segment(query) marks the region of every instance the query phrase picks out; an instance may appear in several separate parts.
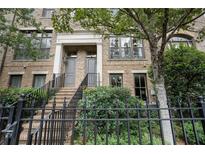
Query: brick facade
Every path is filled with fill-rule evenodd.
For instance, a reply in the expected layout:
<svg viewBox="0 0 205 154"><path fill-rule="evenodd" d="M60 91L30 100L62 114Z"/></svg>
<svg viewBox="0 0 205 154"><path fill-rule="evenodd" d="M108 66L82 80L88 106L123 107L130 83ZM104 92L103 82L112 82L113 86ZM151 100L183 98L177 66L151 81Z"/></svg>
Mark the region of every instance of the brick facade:
<svg viewBox="0 0 205 154"><path fill-rule="evenodd" d="M9 83L9 75L15 72L16 73L20 72L24 74L23 75L21 87L31 87L33 83L33 74L42 72L46 73L46 81L52 79L54 66L54 60L56 52L56 46L58 42L57 35L53 29L51 19L42 17L42 9L36 9L34 14L38 22L39 20L46 29L53 30L52 36L52 40L50 52L50 58L45 60L32 61L20 60L13 60L13 52L9 51L6 57L5 63L0 81L0 87L8 87ZM141 72L146 72L151 64L151 56L149 50L148 42L144 40L143 43L144 48L145 58L140 60L111 60L109 57L109 39L103 39L102 42L102 85L109 85L109 73L115 72L116 73L120 72L123 73L123 87L127 87L130 88L132 95L135 95L134 88L135 87L134 80L134 73ZM86 56L88 52L92 50L95 53L97 53L96 45L88 46L76 45L74 46L64 45L63 48L61 63L61 72L65 72L65 58L67 53L72 49L77 52L76 67L76 86L80 84L86 73ZM150 100L152 100L151 95L152 86L147 74L147 86L148 88L147 92ZM198 43L196 43L196 47L201 50L205 50L205 41ZM79 25L74 25L76 31L83 31ZM190 35L195 39L196 35L193 33L186 33ZM32 27L23 28L25 27L19 27L22 29L32 29ZM195 26L201 27L201 23ZM68 37L71 34L64 34ZM205 20L200 20L201 22ZM1 53L0 56L1 59Z"/></svg>

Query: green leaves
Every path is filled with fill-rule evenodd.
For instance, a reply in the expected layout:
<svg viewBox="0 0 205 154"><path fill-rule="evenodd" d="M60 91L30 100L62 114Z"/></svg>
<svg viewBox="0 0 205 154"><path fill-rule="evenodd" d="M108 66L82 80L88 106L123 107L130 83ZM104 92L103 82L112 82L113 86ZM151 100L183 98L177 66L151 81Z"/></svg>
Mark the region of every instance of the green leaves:
<svg viewBox="0 0 205 154"><path fill-rule="evenodd" d="M27 50L27 54L32 58L30 59L36 60L37 55L40 55L40 50L35 47L32 43L33 39L36 39L36 35L32 35L31 37L28 37L24 32L19 30L20 27L35 27L37 31L42 32L44 31L40 28L41 24L42 23L37 22L34 17L33 14L34 9L20 9L17 8L13 9L0 9L0 42L1 46L6 47L6 46L11 49L13 49L18 55L19 45L24 46ZM5 50L1 49L1 51Z"/></svg>
<svg viewBox="0 0 205 154"><path fill-rule="evenodd" d="M205 90L205 53L202 52L193 47L191 47L180 45L179 48L172 47L165 52L164 61L164 70L165 82L169 96L178 96L182 94L183 96L198 95L203 95Z"/></svg>

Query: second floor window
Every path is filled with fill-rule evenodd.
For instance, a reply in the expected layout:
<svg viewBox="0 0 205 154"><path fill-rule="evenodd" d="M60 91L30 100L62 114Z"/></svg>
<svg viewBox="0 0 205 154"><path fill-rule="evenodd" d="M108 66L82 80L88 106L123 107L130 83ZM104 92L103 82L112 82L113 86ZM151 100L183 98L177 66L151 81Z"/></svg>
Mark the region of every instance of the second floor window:
<svg viewBox="0 0 205 154"><path fill-rule="evenodd" d="M168 45L169 47L171 45L177 47L175 48L179 47L180 44L185 45L191 47L193 44L193 42L190 36L186 35L178 35L180 34L177 35L173 37L169 40Z"/></svg>
<svg viewBox="0 0 205 154"><path fill-rule="evenodd" d="M46 33L42 34L41 33L37 34L37 37L33 40L32 41L33 46L40 52L37 59L48 59L49 57L50 50L51 46L52 33ZM29 53L28 49L24 48L26 47L22 45L19 45L18 52L15 52L14 56L14 60L28 60L32 59ZM29 37L32 35L30 34L25 34Z"/></svg>
<svg viewBox="0 0 205 154"><path fill-rule="evenodd" d="M50 8L44 8L42 13L42 17L47 18L51 18L54 11L54 9Z"/></svg>
<svg viewBox="0 0 205 154"><path fill-rule="evenodd" d="M141 59L145 58L144 53L143 47L143 43L141 39L139 39L132 37L110 37L110 58L113 59Z"/></svg>

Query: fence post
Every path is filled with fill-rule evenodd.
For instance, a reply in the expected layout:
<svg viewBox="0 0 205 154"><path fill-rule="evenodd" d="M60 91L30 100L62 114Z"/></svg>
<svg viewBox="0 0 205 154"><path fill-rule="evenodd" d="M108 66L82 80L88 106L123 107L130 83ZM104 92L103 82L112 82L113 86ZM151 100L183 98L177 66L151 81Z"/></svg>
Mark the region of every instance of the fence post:
<svg viewBox="0 0 205 154"><path fill-rule="evenodd" d="M53 74L52 87L53 89L55 86L55 80L56 74Z"/></svg>
<svg viewBox="0 0 205 154"><path fill-rule="evenodd" d="M3 115L3 104L4 103L0 104L0 137L2 133L3 132L1 132L3 124L2 120L3 121L2 119Z"/></svg>
<svg viewBox="0 0 205 154"><path fill-rule="evenodd" d="M197 104L198 104L198 107L200 107L199 112L201 118L205 118L205 104L203 96L199 96L198 99L199 100ZM204 132L205 134L205 119L203 119L201 120Z"/></svg>
<svg viewBox="0 0 205 154"><path fill-rule="evenodd" d="M47 89L47 100L46 101L49 99L50 95L50 80L47 85L48 86Z"/></svg>
<svg viewBox="0 0 205 154"><path fill-rule="evenodd" d="M14 134L13 139L11 144L17 145L18 144L21 130L22 120L21 122L22 113L23 109L22 111L23 106L25 103L25 96L26 95L22 94L19 99L17 105L15 119L16 123L17 121L16 127L14 131Z"/></svg>

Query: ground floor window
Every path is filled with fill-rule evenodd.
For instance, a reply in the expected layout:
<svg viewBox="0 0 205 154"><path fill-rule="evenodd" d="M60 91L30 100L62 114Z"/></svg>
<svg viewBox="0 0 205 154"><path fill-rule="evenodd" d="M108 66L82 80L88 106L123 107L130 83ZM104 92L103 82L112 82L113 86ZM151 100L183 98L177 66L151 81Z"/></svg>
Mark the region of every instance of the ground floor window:
<svg viewBox="0 0 205 154"><path fill-rule="evenodd" d="M35 88L39 88L43 86L45 84L46 76L45 74L36 74L34 75L33 86Z"/></svg>
<svg viewBox="0 0 205 154"><path fill-rule="evenodd" d="M21 86L22 79L22 75L10 75L10 78L9 87L16 88L20 88Z"/></svg>
<svg viewBox="0 0 205 154"><path fill-rule="evenodd" d="M134 74L135 91L135 95L140 98L146 101L147 99L147 85L146 80L147 82L146 74Z"/></svg>
<svg viewBox="0 0 205 154"><path fill-rule="evenodd" d="M122 87L123 83L123 74L119 73L112 73L114 74L110 74L110 85L114 87L114 86L121 87Z"/></svg>

